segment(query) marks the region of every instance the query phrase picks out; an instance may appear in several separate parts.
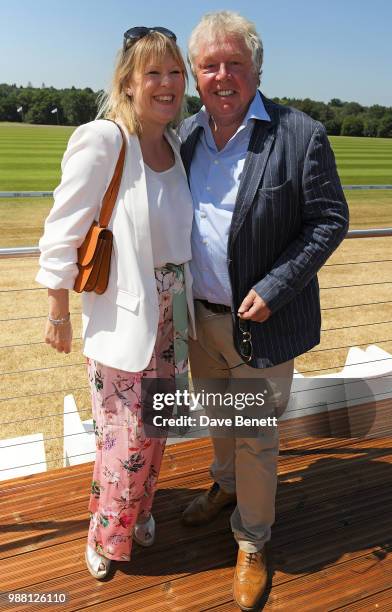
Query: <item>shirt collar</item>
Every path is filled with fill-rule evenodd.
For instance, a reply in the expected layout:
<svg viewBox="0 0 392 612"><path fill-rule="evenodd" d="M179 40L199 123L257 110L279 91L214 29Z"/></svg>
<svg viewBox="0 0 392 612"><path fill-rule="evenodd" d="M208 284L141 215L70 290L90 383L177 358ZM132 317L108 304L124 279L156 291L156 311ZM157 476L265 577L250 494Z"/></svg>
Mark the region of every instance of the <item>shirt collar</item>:
<svg viewBox="0 0 392 612"><path fill-rule="evenodd" d="M271 121L271 119L265 108L262 98L258 90L257 91L250 105L241 125L239 129L246 126L249 120L256 119L266 121ZM209 119L210 115L204 105L195 116L195 120L196 124L205 129L209 126Z"/></svg>

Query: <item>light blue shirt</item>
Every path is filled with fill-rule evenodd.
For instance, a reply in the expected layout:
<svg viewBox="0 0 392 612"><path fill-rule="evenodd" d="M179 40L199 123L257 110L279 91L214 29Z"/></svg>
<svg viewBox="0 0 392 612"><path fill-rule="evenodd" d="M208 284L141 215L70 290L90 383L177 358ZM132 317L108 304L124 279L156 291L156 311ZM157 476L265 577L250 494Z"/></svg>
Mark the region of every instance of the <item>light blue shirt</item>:
<svg viewBox="0 0 392 612"><path fill-rule="evenodd" d="M242 123L223 149L218 151L209 126L209 115L204 106L197 114L195 118L197 124L203 128L193 156L190 173L190 185L194 207L194 219L192 231L192 253L191 270L193 277L193 290L195 299L205 299L211 302L230 306L232 296L227 263L227 243L234 207L250 139L255 119L271 121L261 97L257 92Z"/></svg>

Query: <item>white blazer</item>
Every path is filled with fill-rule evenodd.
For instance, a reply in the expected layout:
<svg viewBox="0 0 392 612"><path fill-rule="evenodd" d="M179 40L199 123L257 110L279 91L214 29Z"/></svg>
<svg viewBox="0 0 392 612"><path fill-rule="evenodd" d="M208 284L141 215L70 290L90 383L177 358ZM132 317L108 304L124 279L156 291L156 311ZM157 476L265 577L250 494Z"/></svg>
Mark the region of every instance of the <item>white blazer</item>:
<svg viewBox="0 0 392 612"><path fill-rule="evenodd" d="M113 233L113 248L108 288L104 294L82 293L83 312L82 316L84 349L85 355L107 366L131 372L137 372L146 368L151 358L156 339L159 316L158 297L155 281L146 182L142 155L138 137L128 134L126 156L121 184L109 226ZM62 179L54 194L54 205L45 223L44 234L40 241L40 270L35 280L47 287L72 289L77 273L77 251L94 219L98 220L101 200L112 177L122 143L121 135L117 126L107 120L97 120L81 126L72 134L62 162ZM185 264L186 291L191 335L195 336L192 290L192 281L188 264ZM166 135L178 157L186 179L179 152L179 142L173 131L167 130ZM183 205L192 205L191 199Z"/></svg>

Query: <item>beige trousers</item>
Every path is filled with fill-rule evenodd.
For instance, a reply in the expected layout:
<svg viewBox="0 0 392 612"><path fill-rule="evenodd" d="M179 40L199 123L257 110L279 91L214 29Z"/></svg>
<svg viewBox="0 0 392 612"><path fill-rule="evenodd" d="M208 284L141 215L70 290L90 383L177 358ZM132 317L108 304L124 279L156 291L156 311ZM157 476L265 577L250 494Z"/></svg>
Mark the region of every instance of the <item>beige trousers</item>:
<svg viewBox="0 0 392 612"><path fill-rule="evenodd" d="M267 427L255 437L213 437L214 459L210 469L211 477L227 492L237 492L237 505L231 517L231 527L235 538L240 548L247 552L257 552L271 536L271 527L275 518L275 500L277 481L277 461L279 449L279 436L277 427ZM197 341L190 339L189 350L191 370L195 391L199 392L207 379L214 379L214 391L221 380L227 392L230 390L230 379L252 379L252 390L256 379L268 380L271 387L278 389L280 415L288 402L293 375L294 359L267 369L255 369L242 362L233 344L231 314L213 314L196 299L195 306Z"/></svg>

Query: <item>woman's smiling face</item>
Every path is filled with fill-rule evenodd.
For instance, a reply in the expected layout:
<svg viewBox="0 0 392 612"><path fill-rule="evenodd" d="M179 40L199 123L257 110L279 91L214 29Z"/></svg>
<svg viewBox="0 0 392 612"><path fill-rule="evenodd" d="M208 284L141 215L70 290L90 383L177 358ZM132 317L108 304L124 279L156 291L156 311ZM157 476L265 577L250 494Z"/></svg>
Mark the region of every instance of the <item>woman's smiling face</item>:
<svg viewBox="0 0 392 612"><path fill-rule="evenodd" d="M145 63L144 68L132 76L126 91L132 98L136 114L142 126L150 125L165 126L174 120L180 110L185 90L185 76L181 67L169 52L159 61L153 58Z"/></svg>

